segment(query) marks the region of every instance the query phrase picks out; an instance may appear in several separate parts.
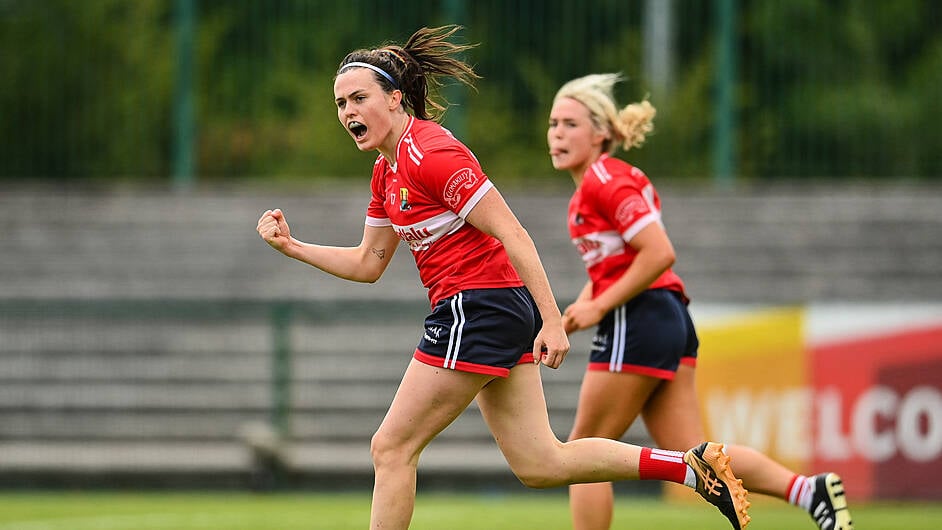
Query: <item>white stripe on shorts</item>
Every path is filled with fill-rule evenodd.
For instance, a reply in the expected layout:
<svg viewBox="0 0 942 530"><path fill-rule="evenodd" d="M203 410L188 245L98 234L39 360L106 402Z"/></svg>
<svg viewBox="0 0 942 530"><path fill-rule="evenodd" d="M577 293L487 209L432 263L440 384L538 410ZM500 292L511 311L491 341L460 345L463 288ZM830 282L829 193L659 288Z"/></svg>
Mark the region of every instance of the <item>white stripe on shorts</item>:
<svg viewBox="0 0 942 530"><path fill-rule="evenodd" d="M612 346L612 351L609 369L612 372L621 372L624 359L626 338L628 323L626 317L626 307L623 305L616 308L614 315L614 320Z"/></svg>
<svg viewBox="0 0 942 530"><path fill-rule="evenodd" d="M464 295L460 292L451 299L451 306L454 322L451 328L448 347L444 361L443 368L455 369L460 347L461 336L465 322L462 301Z"/></svg>

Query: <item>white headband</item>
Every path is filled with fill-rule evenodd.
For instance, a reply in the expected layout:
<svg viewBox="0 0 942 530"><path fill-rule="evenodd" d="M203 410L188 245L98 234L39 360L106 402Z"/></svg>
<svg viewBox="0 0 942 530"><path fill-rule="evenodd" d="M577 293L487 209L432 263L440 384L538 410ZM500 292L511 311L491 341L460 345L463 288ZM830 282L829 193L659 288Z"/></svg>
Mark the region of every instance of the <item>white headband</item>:
<svg viewBox="0 0 942 530"><path fill-rule="evenodd" d="M341 67L338 73L342 72L346 69L350 67L362 67L367 68L381 75L389 81L394 87L394 88L399 89L399 86L392 76L382 69L374 65L368 63L362 62L351 62L346 64Z"/></svg>

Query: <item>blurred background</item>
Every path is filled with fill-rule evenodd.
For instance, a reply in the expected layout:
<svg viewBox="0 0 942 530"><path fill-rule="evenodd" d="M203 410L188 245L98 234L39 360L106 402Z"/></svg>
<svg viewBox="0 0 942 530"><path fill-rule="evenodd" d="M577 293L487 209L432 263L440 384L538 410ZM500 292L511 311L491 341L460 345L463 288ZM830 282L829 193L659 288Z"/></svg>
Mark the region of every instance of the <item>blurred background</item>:
<svg viewBox="0 0 942 530"><path fill-rule="evenodd" d="M577 3L561 0L322 1L312 0L0 0L0 355L0 487L61 487L363 488L372 484L368 439L381 420L417 340L428 303L406 248L376 285L350 284L286 259L259 241L254 224L265 208L283 208L298 239L354 246L362 233L373 156L359 152L337 121L331 90L336 67L348 51L404 41L419 27L461 23L457 41L480 44L465 56L482 76L477 91L445 86L442 93L452 104L443 122L472 149L537 243L562 307L577 296L586 275L567 238L565 212L572 186L569 176L554 171L546 155L545 130L551 99L562 82L592 72L622 72L627 80L616 91L623 105L647 97L658 109L655 132L642 149L618 154L646 171L658 188L703 342L700 384L710 435L755 446L806 472L839 469L853 499L942 498L942 374L942 6L931 0L599 0ZM429 447L420 466L420 483L429 487L517 487L474 406ZM553 427L567 437L591 336L579 334L565 367L544 374ZM625 439L648 442L640 423Z"/></svg>

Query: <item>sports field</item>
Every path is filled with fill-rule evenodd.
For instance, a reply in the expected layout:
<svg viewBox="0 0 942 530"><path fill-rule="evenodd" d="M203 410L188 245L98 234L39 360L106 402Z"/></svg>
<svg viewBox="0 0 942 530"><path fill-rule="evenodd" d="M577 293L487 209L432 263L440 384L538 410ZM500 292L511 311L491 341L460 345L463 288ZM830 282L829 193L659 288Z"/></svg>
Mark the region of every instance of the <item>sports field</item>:
<svg viewBox="0 0 942 530"><path fill-rule="evenodd" d="M0 530L181 530L196 529L241 530L362 530L368 526L369 498L367 494L343 494L303 493L258 495L234 493L2 493L0 497ZM565 495L554 493L536 492L522 495L485 495L419 494L412 527L417 530L562 530L570 528ZM644 498L618 500L614 529L725 529L729 527L717 510L695 504L678 504ZM942 504L916 503L894 504L881 503L855 507L854 519L857 530L934 530L942 527ZM798 530L815 528L806 515L775 502L761 500L752 510L753 520L749 530Z"/></svg>

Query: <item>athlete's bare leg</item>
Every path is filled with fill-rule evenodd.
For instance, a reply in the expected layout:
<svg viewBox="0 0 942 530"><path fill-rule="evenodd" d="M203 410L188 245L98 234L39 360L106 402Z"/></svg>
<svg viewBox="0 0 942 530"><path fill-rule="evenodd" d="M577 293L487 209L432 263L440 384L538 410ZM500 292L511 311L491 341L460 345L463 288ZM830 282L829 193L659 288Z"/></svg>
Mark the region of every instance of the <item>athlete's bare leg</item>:
<svg viewBox="0 0 942 530"><path fill-rule="evenodd" d="M584 376L570 440L591 437L620 439L639 415L641 408L661 380L641 375L600 371L587 371ZM613 487L609 481L600 483L571 485L569 489L571 514L574 530L608 529L611 525L614 503Z"/></svg>
<svg viewBox="0 0 942 530"><path fill-rule="evenodd" d="M403 530L408 528L413 514L416 488L416 470L420 453L432 439L450 424L465 410L478 392L493 376L458 372L427 365L413 359L407 369L385 418L372 439L371 452L375 473L370 529Z"/></svg>
<svg viewBox="0 0 942 530"><path fill-rule="evenodd" d="M648 430L658 447L666 449L683 450L706 440L695 388L695 368L681 364L673 381L662 383L643 406L642 415ZM767 456L747 446L726 444L726 451L732 458L732 467L748 491L773 496L784 500L789 484L795 473Z"/></svg>
<svg viewBox="0 0 942 530"><path fill-rule="evenodd" d="M641 447L602 438L586 438L563 443L554 434L550 426L538 365L526 363L512 368L509 378L493 380L482 389L477 398L482 414L510 467L522 483L532 488L549 488L575 483L637 479Z"/></svg>
<svg viewBox="0 0 942 530"><path fill-rule="evenodd" d="M616 439L621 438L640 413L656 445L661 448L683 451L706 440L695 388L695 368L681 364L673 382L635 374L588 371L584 377L571 439L595 436ZM726 451L733 459L733 469L749 491L783 498L794 473L765 455L746 446L726 445ZM570 501L574 530L608 530L611 526L614 501L611 483L570 485Z"/></svg>

